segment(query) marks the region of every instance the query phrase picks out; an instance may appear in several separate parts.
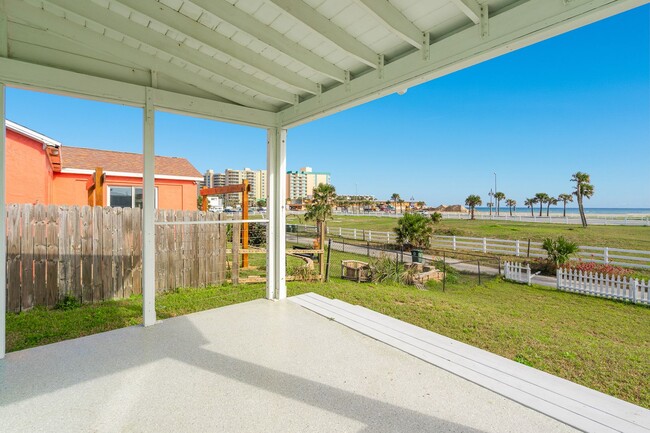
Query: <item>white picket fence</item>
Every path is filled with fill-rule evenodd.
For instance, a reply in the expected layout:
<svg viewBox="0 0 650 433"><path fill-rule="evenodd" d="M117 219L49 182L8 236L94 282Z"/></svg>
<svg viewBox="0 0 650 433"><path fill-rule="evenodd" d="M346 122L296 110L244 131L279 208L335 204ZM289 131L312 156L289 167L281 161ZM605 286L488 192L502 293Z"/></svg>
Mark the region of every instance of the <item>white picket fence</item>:
<svg viewBox="0 0 650 433"><path fill-rule="evenodd" d="M517 282L524 283L531 285L532 277L530 266L527 264L525 265L521 263L513 262L504 262L504 277L505 279Z"/></svg>
<svg viewBox="0 0 650 433"><path fill-rule="evenodd" d="M561 268L557 270L557 288L560 290L588 295L628 301L640 304L650 305L650 285L648 281L624 277L599 274L595 273L584 273L581 271Z"/></svg>

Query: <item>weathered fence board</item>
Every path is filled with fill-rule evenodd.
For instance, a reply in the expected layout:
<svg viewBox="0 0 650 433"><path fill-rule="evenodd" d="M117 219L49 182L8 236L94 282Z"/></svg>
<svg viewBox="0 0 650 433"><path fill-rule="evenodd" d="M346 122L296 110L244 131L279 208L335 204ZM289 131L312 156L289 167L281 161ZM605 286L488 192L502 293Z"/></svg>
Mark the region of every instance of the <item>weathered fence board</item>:
<svg viewBox="0 0 650 433"><path fill-rule="evenodd" d="M89 303L141 294L142 258L142 210L128 208L22 205L11 204L7 208L7 307L9 311L27 310L38 305L54 306L64 295L71 295L85 303ZM196 287L223 283L226 276L226 224L219 224L222 215L198 212L158 210L156 216L158 221L171 223L184 221L215 222L215 224L180 225L162 224L156 226L156 287L158 291L182 287Z"/></svg>
<svg viewBox="0 0 650 433"><path fill-rule="evenodd" d="M239 282L239 272L240 256L239 254L240 244L239 240L241 235L241 224L232 224L232 235L233 239L232 244L232 257L231 276L231 280L233 285L237 285Z"/></svg>

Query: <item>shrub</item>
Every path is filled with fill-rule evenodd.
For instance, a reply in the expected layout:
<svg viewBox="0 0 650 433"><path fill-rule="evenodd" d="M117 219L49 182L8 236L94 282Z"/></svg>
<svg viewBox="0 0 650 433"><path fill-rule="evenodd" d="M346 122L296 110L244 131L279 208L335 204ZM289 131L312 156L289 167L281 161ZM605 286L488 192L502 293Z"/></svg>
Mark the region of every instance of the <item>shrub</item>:
<svg viewBox="0 0 650 433"><path fill-rule="evenodd" d="M434 261L434 267L440 271L445 272L445 282L450 284L457 283L459 279L460 272L449 264L447 264L442 260L439 259Z"/></svg>
<svg viewBox="0 0 650 433"><path fill-rule="evenodd" d="M310 281L316 279L319 274L312 268L305 264L297 266L295 266L289 269L288 273L297 279L305 281Z"/></svg>
<svg viewBox="0 0 650 433"><path fill-rule="evenodd" d="M250 223L249 226L249 245L257 247L263 246L266 244L267 232L267 228L266 224L256 223Z"/></svg>
<svg viewBox="0 0 650 433"><path fill-rule="evenodd" d="M431 214L431 219L434 224L437 224L442 220L443 216L440 212L433 212L435 213Z"/></svg>
<svg viewBox="0 0 650 433"><path fill-rule="evenodd" d="M383 254L378 257L371 260L369 264L371 275L372 282L382 283L383 282L400 282L401 276L405 270L404 265L400 263L397 259L393 259Z"/></svg>
<svg viewBox="0 0 650 433"><path fill-rule="evenodd" d="M561 266L569 260L571 255L575 254L578 250L578 245L575 243L567 240L561 236L556 239L546 238L543 242L542 247L547 253L547 260L557 266Z"/></svg>
<svg viewBox="0 0 650 433"><path fill-rule="evenodd" d="M74 296L69 294L66 294L55 304L54 308L61 310L71 310L79 308L81 306L81 302Z"/></svg>
<svg viewBox="0 0 650 433"><path fill-rule="evenodd" d="M581 271L587 273L596 273L615 276L631 276L634 272L633 270L619 266L591 262L576 261L565 264L564 268L572 270Z"/></svg>
<svg viewBox="0 0 650 433"><path fill-rule="evenodd" d="M394 230L397 236L398 243L409 247L426 248L430 245L430 239L433 231L431 219L423 215L417 214L407 213L397 221L397 226Z"/></svg>

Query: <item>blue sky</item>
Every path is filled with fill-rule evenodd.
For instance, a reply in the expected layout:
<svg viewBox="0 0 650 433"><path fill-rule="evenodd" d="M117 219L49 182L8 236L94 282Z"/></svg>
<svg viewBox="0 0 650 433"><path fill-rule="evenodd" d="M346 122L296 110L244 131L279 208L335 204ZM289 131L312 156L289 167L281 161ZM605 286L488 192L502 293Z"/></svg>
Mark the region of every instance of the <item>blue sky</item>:
<svg viewBox="0 0 650 433"><path fill-rule="evenodd" d="M311 165L316 171L329 171L339 194L370 194L386 199L395 191L408 200L411 196L433 205L461 203L468 194L480 194L485 200L497 173L498 189L520 202L539 191L554 195L571 191L570 175L578 170L590 173L597 192L588 205L592 207L650 207L650 6L645 6L410 89L404 96L392 95L288 131L288 170ZM8 89L7 117L69 145L139 152L141 148L141 110L132 108L19 90ZM161 113L156 114L156 154L186 156L199 170L249 167L265 168L265 130Z"/></svg>

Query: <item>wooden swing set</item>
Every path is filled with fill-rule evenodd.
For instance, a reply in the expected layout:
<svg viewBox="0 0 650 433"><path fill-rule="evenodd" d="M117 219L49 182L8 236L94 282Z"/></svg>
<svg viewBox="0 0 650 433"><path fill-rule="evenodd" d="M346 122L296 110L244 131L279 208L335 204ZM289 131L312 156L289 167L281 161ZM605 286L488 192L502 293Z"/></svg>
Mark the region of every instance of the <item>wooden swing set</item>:
<svg viewBox="0 0 650 433"><path fill-rule="evenodd" d="M242 195L241 201L242 211L242 220L248 220L249 214L249 193L251 188L248 180L243 180L243 183L239 184L208 188L209 187L204 187L199 191L202 198L202 211L208 212L208 197L214 195L219 195L235 193L241 193ZM241 234L242 250L248 250L249 246L249 223L243 223L242 226ZM249 260L248 253L244 253L242 256L242 267L246 269L249 265Z"/></svg>

